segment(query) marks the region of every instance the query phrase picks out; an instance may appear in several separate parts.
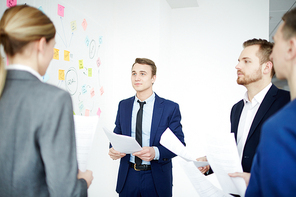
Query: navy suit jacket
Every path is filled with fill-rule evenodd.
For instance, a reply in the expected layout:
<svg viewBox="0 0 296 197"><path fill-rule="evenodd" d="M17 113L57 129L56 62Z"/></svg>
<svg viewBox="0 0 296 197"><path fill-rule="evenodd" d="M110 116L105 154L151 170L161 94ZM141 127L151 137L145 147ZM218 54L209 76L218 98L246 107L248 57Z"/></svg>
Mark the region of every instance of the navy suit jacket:
<svg viewBox="0 0 296 197"><path fill-rule="evenodd" d="M155 94L155 98L152 121L150 137L150 146L155 146L159 149L160 155L159 160L151 160L151 169L153 178L157 192L160 197L165 196L172 196L172 164L171 159L176 155L164 147L160 143L160 138L164 131L169 127L183 144L185 144L184 139L184 135L182 131L181 116L178 104L168 100L161 98ZM133 97L123 100L119 103L117 115L116 119L114 133L131 136L131 132L132 110L135 97ZM129 154L122 158L121 159L118 173L118 177L116 190L119 194L123 189L128 172L131 169L129 164L130 156Z"/></svg>
<svg viewBox="0 0 296 197"><path fill-rule="evenodd" d="M254 156L260 139L261 131L262 124L270 117L290 101L290 95L288 91L278 89L274 84L271 87L265 96L255 116L250 129L244 148L242 159L242 166L244 172L250 172ZM232 107L230 119L231 123L231 131L235 134L235 138L237 141L237 134L238 126L240 118L244 104L243 100L241 100Z"/></svg>

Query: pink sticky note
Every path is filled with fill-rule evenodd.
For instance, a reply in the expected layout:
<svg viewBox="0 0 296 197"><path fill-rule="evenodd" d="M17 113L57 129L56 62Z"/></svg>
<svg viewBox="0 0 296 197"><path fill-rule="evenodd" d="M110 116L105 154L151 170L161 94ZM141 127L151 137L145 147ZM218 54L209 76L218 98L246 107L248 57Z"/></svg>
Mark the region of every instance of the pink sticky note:
<svg viewBox="0 0 296 197"><path fill-rule="evenodd" d="M103 96L104 90L103 85L100 89L101 96L102 94Z"/></svg>
<svg viewBox="0 0 296 197"><path fill-rule="evenodd" d="M98 109L97 114L100 118L101 113L101 109L99 107Z"/></svg>
<svg viewBox="0 0 296 197"><path fill-rule="evenodd" d="M58 15L62 17L64 17L64 9L65 7L59 4L58 5Z"/></svg>
<svg viewBox="0 0 296 197"><path fill-rule="evenodd" d="M17 5L17 0L7 0L7 7L12 7Z"/></svg>
<svg viewBox="0 0 296 197"><path fill-rule="evenodd" d="M91 98L95 96L95 92L93 87L90 91L91 97Z"/></svg>
<svg viewBox="0 0 296 197"><path fill-rule="evenodd" d="M88 24L87 23L85 18L82 23L82 26L85 32L86 29Z"/></svg>
<svg viewBox="0 0 296 197"><path fill-rule="evenodd" d="M6 63L7 67L9 64L9 60L7 56L6 57Z"/></svg>
<svg viewBox="0 0 296 197"><path fill-rule="evenodd" d="M89 116L90 112L90 110L86 109L85 112L85 116Z"/></svg>
<svg viewBox="0 0 296 197"><path fill-rule="evenodd" d="M99 57L96 62L98 67L101 65L101 61Z"/></svg>

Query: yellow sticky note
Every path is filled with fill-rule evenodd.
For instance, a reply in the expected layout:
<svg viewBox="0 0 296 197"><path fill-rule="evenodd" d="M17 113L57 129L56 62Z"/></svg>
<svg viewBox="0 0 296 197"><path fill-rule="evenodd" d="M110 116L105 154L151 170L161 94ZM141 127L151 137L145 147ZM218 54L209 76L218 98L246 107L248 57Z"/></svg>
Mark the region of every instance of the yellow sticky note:
<svg viewBox="0 0 296 197"><path fill-rule="evenodd" d="M64 51L64 60L66 61L70 61L70 54L69 56L70 52L65 50Z"/></svg>
<svg viewBox="0 0 296 197"><path fill-rule="evenodd" d="M58 76L59 80L65 80L65 75L64 70L59 70L58 72Z"/></svg>
<svg viewBox="0 0 296 197"><path fill-rule="evenodd" d="M54 48L54 54L53 59L59 60L59 49Z"/></svg>
<svg viewBox="0 0 296 197"><path fill-rule="evenodd" d="M83 60L79 60L79 69L83 69L84 68L83 64Z"/></svg>
<svg viewBox="0 0 296 197"><path fill-rule="evenodd" d="M77 30L77 28L76 21L72 21L71 24L71 31L73 32Z"/></svg>
<svg viewBox="0 0 296 197"><path fill-rule="evenodd" d="M92 77L92 68L88 68L88 77Z"/></svg>

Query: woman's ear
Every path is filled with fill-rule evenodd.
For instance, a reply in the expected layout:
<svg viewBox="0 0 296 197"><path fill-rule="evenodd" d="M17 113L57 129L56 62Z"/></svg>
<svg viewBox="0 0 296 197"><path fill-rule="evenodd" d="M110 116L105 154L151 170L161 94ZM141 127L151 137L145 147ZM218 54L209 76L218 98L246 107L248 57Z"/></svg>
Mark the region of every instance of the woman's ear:
<svg viewBox="0 0 296 197"><path fill-rule="evenodd" d="M38 46L38 51L42 53L43 53L45 49L46 41L45 37L43 37L38 41L37 48Z"/></svg>

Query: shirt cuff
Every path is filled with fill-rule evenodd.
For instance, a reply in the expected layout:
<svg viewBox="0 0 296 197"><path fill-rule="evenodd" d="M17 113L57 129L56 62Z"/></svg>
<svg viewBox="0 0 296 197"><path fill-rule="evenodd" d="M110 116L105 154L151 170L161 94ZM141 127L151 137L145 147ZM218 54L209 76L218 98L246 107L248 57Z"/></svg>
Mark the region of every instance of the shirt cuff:
<svg viewBox="0 0 296 197"><path fill-rule="evenodd" d="M155 155L154 160L159 160L160 152L159 154L159 149L157 147L153 146L153 147L155 151Z"/></svg>

